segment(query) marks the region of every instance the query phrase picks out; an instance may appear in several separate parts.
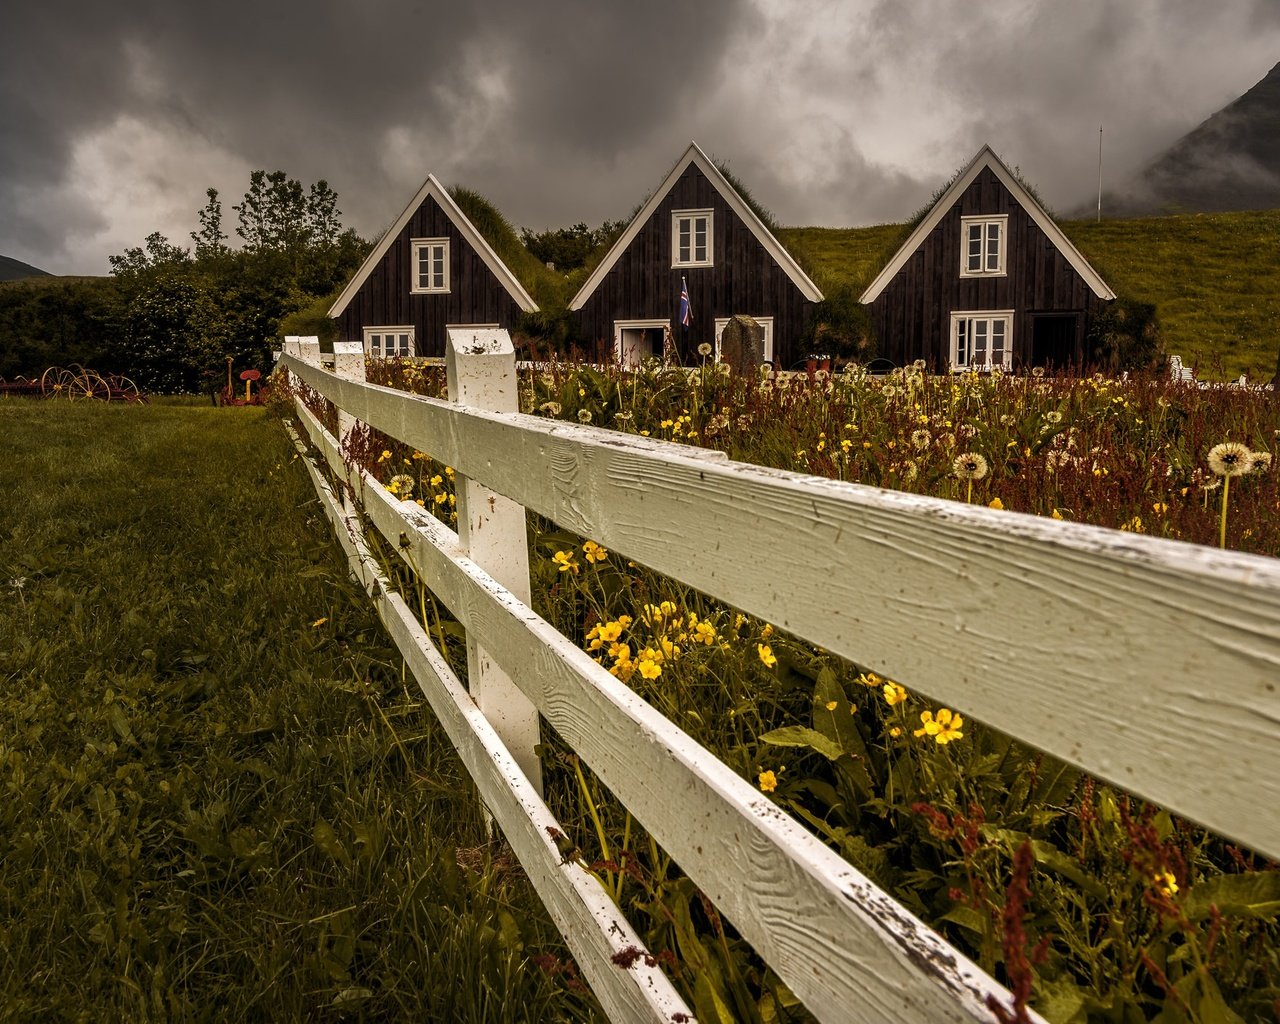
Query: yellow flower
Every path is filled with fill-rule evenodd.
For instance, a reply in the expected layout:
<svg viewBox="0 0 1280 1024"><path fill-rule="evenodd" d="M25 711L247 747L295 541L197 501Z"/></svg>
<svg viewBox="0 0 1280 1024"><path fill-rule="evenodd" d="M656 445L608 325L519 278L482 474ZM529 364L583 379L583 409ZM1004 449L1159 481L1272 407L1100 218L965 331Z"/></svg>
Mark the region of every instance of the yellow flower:
<svg viewBox="0 0 1280 1024"><path fill-rule="evenodd" d="M623 627L621 621L612 621L598 625L597 634L602 641L611 643L617 641L620 637Z"/></svg>
<svg viewBox="0 0 1280 1024"><path fill-rule="evenodd" d="M891 706L895 706L906 701L907 697L905 689L899 684L892 682L886 682L883 687L883 691L886 702Z"/></svg>
<svg viewBox="0 0 1280 1024"><path fill-rule="evenodd" d="M773 654L770 646L765 644L758 644L758 654L760 659L765 666L771 668L775 666L777 662L776 658Z"/></svg>
<svg viewBox="0 0 1280 1024"><path fill-rule="evenodd" d="M958 714L953 714L948 708L943 708L938 711L936 718L930 711L922 711L921 716L922 728L915 730L913 734L918 737L927 735L933 737L940 746L964 737L961 729L963 725L963 718Z"/></svg>
<svg viewBox="0 0 1280 1024"><path fill-rule="evenodd" d="M312 623L312 628L318 628L324 625L328 621L328 617L323 617L316 620Z"/></svg>
<svg viewBox="0 0 1280 1024"><path fill-rule="evenodd" d="M767 793L775 791L777 787L777 776L773 771L769 770L760 772L758 778L759 786L762 791Z"/></svg>
<svg viewBox="0 0 1280 1024"><path fill-rule="evenodd" d="M838 706L838 701L833 700L826 703L825 707L827 711L834 711Z"/></svg>
<svg viewBox="0 0 1280 1024"><path fill-rule="evenodd" d="M570 551L557 551L553 556L553 560L558 564L560 572L572 572L576 574L579 570L578 564L574 561L574 553Z"/></svg>
<svg viewBox="0 0 1280 1024"><path fill-rule="evenodd" d="M774 629L771 624L766 624L761 631L761 637L766 640L772 636Z"/></svg>
<svg viewBox="0 0 1280 1024"><path fill-rule="evenodd" d="M392 458L392 453L388 450L383 450L378 460L379 463L386 461Z"/></svg>
<svg viewBox="0 0 1280 1024"><path fill-rule="evenodd" d="M1004 510L1004 505L999 497L994 497L989 504L989 507L996 510Z"/></svg>
<svg viewBox="0 0 1280 1024"><path fill-rule="evenodd" d="M1051 515L1051 518L1055 520L1062 521L1064 518L1061 513L1057 508L1053 508Z"/></svg>
<svg viewBox="0 0 1280 1024"><path fill-rule="evenodd" d="M1167 870L1156 871L1152 879L1153 883L1160 892L1167 897L1171 897L1176 894L1179 890L1175 876Z"/></svg>
<svg viewBox="0 0 1280 1024"><path fill-rule="evenodd" d="M707 646L713 645L718 638L716 628L711 622L701 621L696 624L695 629L694 640Z"/></svg>
<svg viewBox="0 0 1280 1024"><path fill-rule="evenodd" d="M902 728L897 726L893 726L889 731L889 735L894 738L897 738L901 736L903 732Z"/></svg>
<svg viewBox="0 0 1280 1024"><path fill-rule="evenodd" d="M640 660L638 669L642 677L650 680L655 679L661 676L663 671L661 664L652 660Z"/></svg>
<svg viewBox="0 0 1280 1024"><path fill-rule="evenodd" d="M603 562L607 557L608 553L606 549L593 541L588 540L583 544L583 549L586 558L589 563Z"/></svg>

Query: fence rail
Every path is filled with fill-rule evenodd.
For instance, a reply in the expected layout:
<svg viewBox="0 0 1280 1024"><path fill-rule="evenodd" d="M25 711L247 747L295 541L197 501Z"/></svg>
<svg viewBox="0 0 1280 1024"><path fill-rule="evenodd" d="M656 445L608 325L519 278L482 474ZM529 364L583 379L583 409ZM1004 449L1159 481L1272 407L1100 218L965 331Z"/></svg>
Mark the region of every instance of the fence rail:
<svg viewBox="0 0 1280 1024"><path fill-rule="evenodd" d="M393 391L319 369L317 349L292 342L282 365L349 416L454 466L465 484L492 490L606 546L1204 824L1269 856L1280 856L1280 819L1257 810L1278 805L1280 786L1275 740L1280 713L1280 568L1275 561L731 463L720 453ZM1008 993L532 612L509 578L499 582L469 554L488 524L480 503L460 513L461 537L365 476L356 481L367 517L462 622L469 636L692 878L820 1020L993 1020L988 999L1008 1003ZM581 868L560 863L553 844L512 840L513 816L494 807L498 777L519 792L527 772L473 766L490 808L549 904L598 996L616 1019L670 1020L687 1010L660 977L616 967L586 935L610 916ZM331 514L394 637L443 722L456 717L460 750L480 742L460 687L374 572L359 550L360 517L328 498ZM503 331L450 331L450 394L475 402L514 385L514 355ZM299 402L298 419L336 473L347 475L339 442ZM497 732L509 747L528 746L527 727L499 720ZM353 351L344 372L362 377ZM515 801L533 819L527 793Z"/></svg>

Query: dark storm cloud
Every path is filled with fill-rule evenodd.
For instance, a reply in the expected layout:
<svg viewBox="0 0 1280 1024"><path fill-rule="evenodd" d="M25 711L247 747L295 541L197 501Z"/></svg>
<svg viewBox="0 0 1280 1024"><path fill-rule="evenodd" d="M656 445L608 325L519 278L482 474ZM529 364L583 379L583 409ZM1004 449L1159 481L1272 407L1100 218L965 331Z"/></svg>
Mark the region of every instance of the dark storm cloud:
<svg viewBox="0 0 1280 1024"><path fill-rule="evenodd" d="M400 129L416 152L418 181L431 169L443 176L471 168L510 183L539 170L536 154L554 154L561 163L583 156L603 164L638 139L645 139L718 69L718 52L751 17L750 7L739 1L632 3L617 0L561 0L554 2L425 3L399 0L366 4L239 2L209 6L162 2L87 6L70 17L50 4L20 6L0 45L0 127L5 143L0 150L0 216L5 243L22 238L29 251L47 250L68 225L30 201L30 192L49 189L65 177L75 142L126 113L165 133L192 135L240 157L251 167L283 168L307 181L327 176L357 213L376 216L395 215L377 195L390 186L402 194L406 183L390 180L383 158L388 133ZM479 122L491 133L492 146L467 155L463 143ZM199 207L206 181L190 182L191 208ZM500 91L486 98L485 81Z"/></svg>
<svg viewBox="0 0 1280 1024"><path fill-rule="evenodd" d="M1100 0L1084 5L1035 0L912 0L655 0L493 0L476 3L234 0L213 6L151 0L72 7L21 0L10 5L0 46L0 252L58 271L105 272L107 256L158 228L183 243L210 184L222 191L228 230L251 169L283 169L306 183L324 177L338 190L346 223L369 235L388 225L428 172L486 193L518 225L545 227L626 216L693 138L732 167L784 223L856 224L904 217L985 141L1022 169L1060 209L1085 197L1096 174L1097 123L1106 120L1109 170L1132 170L1255 82L1280 54L1280 3L1264 0Z"/></svg>

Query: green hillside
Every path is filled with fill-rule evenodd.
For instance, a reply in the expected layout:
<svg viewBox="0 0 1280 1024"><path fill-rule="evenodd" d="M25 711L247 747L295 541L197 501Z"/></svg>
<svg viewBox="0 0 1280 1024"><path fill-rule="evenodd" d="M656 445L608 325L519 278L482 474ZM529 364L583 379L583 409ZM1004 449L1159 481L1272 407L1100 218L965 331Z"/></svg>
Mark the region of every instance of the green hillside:
<svg viewBox="0 0 1280 1024"><path fill-rule="evenodd" d="M1063 222L1064 231L1119 295L1156 304L1167 352L1180 354L1203 378L1232 380L1244 372L1253 381L1268 381L1275 370L1280 334L1280 210L1239 213L1197 214L1125 220ZM815 228L780 229L776 234L827 291L839 283L863 289L906 237L903 224L847 229Z"/></svg>
<svg viewBox="0 0 1280 1024"><path fill-rule="evenodd" d="M48 272L11 257L0 255L0 281L10 281L52 276Z"/></svg>

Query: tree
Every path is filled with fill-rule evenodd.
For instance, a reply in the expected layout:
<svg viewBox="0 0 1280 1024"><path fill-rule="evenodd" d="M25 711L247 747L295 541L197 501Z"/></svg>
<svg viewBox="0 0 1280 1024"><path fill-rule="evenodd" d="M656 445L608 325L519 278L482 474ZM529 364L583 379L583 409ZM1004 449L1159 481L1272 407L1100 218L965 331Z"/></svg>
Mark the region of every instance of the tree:
<svg viewBox="0 0 1280 1024"><path fill-rule="evenodd" d="M190 233L195 246L195 256L196 260L221 259L231 250L225 244L228 236L221 230L222 211L217 188L210 187L205 191L209 201L199 213L200 231Z"/></svg>

